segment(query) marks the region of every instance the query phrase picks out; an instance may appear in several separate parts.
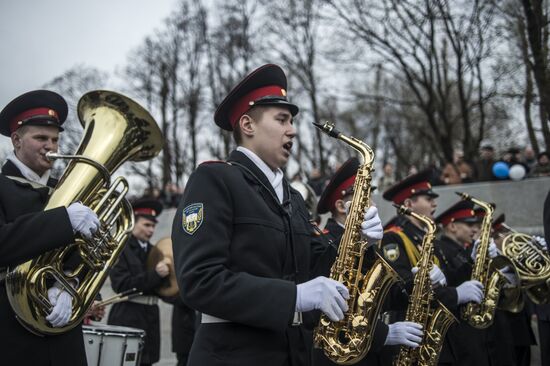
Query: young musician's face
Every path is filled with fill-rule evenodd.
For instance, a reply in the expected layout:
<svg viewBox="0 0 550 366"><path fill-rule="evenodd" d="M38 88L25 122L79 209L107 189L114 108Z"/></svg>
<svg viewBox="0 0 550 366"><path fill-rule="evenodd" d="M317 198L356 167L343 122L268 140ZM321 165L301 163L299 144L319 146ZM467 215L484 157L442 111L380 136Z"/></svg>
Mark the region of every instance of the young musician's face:
<svg viewBox="0 0 550 366"><path fill-rule="evenodd" d="M139 240L145 242L149 241L154 233L156 225L157 224L153 221L141 216L137 218L132 234Z"/></svg>
<svg viewBox="0 0 550 366"><path fill-rule="evenodd" d="M37 174L42 176L54 163L46 158L46 153L50 151L56 152L58 148L59 128L52 126L25 126L12 134L11 138L17 158Z"/></svg>
<svg viewBox="0 0 550 366"><path fill-rule="evenodd" d="M418 214L424 215L432 219L436 209L437 205L436 198L423 194L422 194L415 197L405 200L410 202L405 204L414 212Z"/></svg>
<svg viewBox="0 0 550 366"><path fill-rule="evenodd" d="M285 166L290 157L293 141L296 134L296 130L293 124L293 119L291 113L287 108L275 107L268 107L261 115L259 120L253 122L254 135L250 141L251 150L255 152L270 168L274 170Z"/></svg>
<svg viewBox="0 0 550 366"><path fill-rule="evenodd" d="M474 224L462 222L454 222L449 225L453 225L453 230L455 238L458 242L462 244L471 243L474 239L474 235L475 231L474 228Z"/></svg>

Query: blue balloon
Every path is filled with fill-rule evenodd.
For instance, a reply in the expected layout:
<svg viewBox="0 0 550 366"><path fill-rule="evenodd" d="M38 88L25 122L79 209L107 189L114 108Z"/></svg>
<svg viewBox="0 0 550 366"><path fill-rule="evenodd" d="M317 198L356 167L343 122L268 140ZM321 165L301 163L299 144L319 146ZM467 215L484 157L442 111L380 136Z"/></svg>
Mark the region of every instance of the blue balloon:
<svg viewBox="0 0 550 366"><path fill-rule="evenodd" d="M499 179L507 179L509 176L509 168L507 163L503 162L496 162L492 167L492 171L495 177Z"/></svg>

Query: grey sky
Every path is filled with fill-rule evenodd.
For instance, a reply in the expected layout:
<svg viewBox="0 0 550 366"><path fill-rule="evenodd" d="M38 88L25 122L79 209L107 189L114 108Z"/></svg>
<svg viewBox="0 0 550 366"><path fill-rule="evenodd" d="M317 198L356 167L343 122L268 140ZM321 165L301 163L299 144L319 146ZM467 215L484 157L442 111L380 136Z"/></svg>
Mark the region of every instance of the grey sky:
<svg viewBox="0 0 550 366"><path fill-rule="evenodd" d="M16 96L39 87L77 64L91 66L107 72L113 72L117 66L124 66L129 51L138 46L145 37L161 27L163 21L176 6L178 0L96 0L90 1L68 0L2 0L0 5L0 78L2 85L0 89L0 109ZM5 148L10 139L0 136L0 148Z"/></svg>
<svg viewBox="0 0 550 366"><path fill-rule="evenodd" d="M0 5L0 78L2 85L0 92L0 109L12 99L23 92L37 88L77 64L84 64L109 72L124 64L129 51L140 44L146 35L153 34L155 30L161 27L163 19L167 17L176 5L176 0L96 0L90 1L68 0L2 0Z"/></svg>

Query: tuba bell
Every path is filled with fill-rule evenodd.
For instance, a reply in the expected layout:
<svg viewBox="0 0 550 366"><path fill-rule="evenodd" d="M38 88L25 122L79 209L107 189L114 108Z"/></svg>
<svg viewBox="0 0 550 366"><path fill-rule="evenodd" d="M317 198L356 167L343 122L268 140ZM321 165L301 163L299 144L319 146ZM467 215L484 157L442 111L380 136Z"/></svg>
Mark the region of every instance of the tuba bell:
<svg viewBox="0 0 550 366"><path fill-rule="evenodd" d="M142 161L150 159L159 154L163 145L162 134L153 117L141 106L129 98L111 91L93 91L84 95L79 101L77 109L79 119L84 128L84 134L75 155L48 154L50 159L68 159L69 163L43 210L66 206L78 201L91 208L100 218L101 227L90 240L77 234L74 243L62 248L50 251L8 270L6 281L6 288L9 302L21 324L33 333L51 335L63 333L75 327L81 322L122 250L134 225L132 208L125 196L129 188L127 180L120 176L111 183L111 175L125 160ZM44 318L53 310L46 292L54 281L72 296L73 312L66 326L55 328Z"/></svg>

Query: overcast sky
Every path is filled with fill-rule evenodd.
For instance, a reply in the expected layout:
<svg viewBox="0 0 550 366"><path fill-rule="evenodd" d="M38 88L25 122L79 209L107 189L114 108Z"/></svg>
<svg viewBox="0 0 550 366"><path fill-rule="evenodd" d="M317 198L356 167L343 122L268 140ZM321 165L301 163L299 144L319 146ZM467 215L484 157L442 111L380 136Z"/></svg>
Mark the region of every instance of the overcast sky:
<svg viewBox="0 0 550 366"><path fill-rule="evenodd" d="M109 72L125 63L128 52L140 44L144 37L154 33L155 29L161 28L163 21L176 6L177 0L94 0L90 1L68 0L1 0L0 6L0 78L2 85L0 92L0 108L4 107L11 99L24 92L37 88L77 64L84 64Z"/></svg>
<svg viewBox="0 0 550 366"><path fill-rule="evenodd" d="M0 92L0 109L17 96L27 91L39 88L44 84L77 64L83 64L111 73L119 66L125 65L128 52L138 46L145 37L154 33L155 29L161 28L164 20L176 6L178 0L94 0L90 1L68 0L1 0L0 5L0 78L2 85ZM0 141L0 148L5 147L10 140L1 136Z"/></svg>

